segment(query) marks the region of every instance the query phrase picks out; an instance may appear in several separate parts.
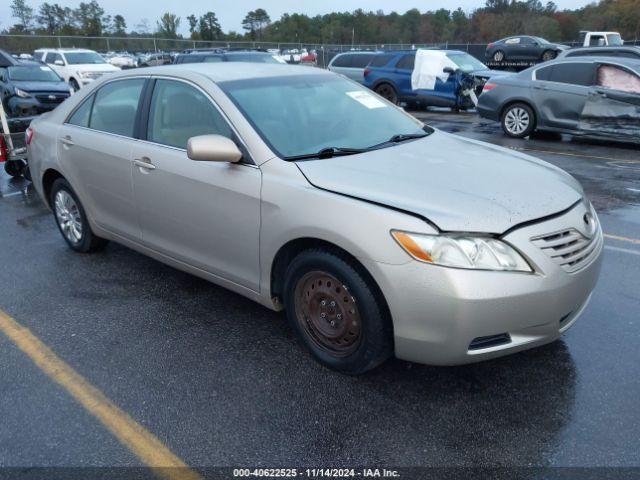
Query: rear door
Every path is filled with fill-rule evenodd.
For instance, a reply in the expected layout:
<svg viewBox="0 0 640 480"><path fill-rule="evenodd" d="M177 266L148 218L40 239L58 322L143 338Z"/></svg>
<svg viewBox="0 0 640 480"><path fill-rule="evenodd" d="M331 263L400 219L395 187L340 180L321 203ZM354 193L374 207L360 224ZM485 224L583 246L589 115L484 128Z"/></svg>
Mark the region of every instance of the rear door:
<svg viewBox="0 0 640 480"><path fill-rule="evenodd" d="M400 57L395 66L395 70L392 78L395 84L400 99L404 101L417 97L418 91L412 90L411 78L415 63L415 53L413 54L407 54ZM427 91L419 91L422 92L429 92Z"/></svg>
<svg viewBox="0 0 640 480"><path fill-rule="evenodd" d="M635 72L621 65L603 63L597 66L595 85L590 89L588 99L583 110L580 127L586 133L602 136L608 136L620 138L628 138L638 142L638 132L640 132L640 76Z"/></svg>
<svg viewBox="0 0 640 480"><path fill-rule="evenodd" d="M66 176L78 194L91 219L99 226L116 234L138 242L141 236L133 194L131 155L134 146L139 107L146 79L140 77L112 81L103 85L78 106L58 131L58 156Z"/></svg>
<svg viewBox="0 0 640 480"><path fill-rule="evenodd" d="M570 62L557 63L539 68L535 71L536 80L532 82L532 94L540 117L537 121L550 127L568 130L577 130L583 110L588 98L590 88L593 84L595 77L595 64L592 62L575 60Z"/></svg>
<svg viewBox="0 0 640 480"><path fill-rule="evenodd" d="M193 161L186 156L187 139L198 135L219 134L233 139L238 143L236 135L225 118L209 96L194 84L172 79L156 79L148 103L148 119L143 122L142 140L135 145L133 151L133 181L137 206L145 245L160 253L255 291L259 289L258 253L259 245L261 172L255 165L245 163L233 164L221 162Z"/></svg>

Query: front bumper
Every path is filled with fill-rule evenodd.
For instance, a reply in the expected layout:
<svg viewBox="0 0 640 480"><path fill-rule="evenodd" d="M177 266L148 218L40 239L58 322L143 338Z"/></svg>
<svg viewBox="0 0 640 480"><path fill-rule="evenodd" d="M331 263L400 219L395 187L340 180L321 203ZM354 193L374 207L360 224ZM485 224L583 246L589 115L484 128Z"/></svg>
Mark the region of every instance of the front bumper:
<svg viewBox="0 0 640 480"><path fill-rule="evenodd" d="M54 102L43 102L34 97L24 98L14 96L9 99L8 104L10 114L15 117L22 117L33 116L50 111L57 107L66 98L61 98Z"/></svg>
<svg viewBox="0 0 640 480"><path fill-rule="evenodd" d="M385 295L393 319L396 356L401 359L435 365L454 365L475 362L516 352L554 341L575 322L586 306L599 276L603 246L602 235L599 226L593 237L597 243L587 263L574 273L568 273L542 250L531 242L531 238L572 227L583 214L584 207L582 203L558 218L521 228L502 238L519 249L535 269L535 273L524 273L468 270L434 266L412 261L402 265L377 264L368 266ZM494 338L498 342L486 341L485 337Z"/></svg>

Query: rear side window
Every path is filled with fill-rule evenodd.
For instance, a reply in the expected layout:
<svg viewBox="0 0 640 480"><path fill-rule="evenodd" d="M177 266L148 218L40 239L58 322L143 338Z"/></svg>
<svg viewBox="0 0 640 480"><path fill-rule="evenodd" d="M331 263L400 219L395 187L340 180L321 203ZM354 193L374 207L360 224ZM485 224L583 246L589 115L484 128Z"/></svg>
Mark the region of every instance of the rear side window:
<svg viewBox="0 0 640 480"><path fill-rule="evenodd" d="M133 79L112 82L101 88L96 94L89 125L90 128L101 131L129 137L133 137L135 121L140 97L145 80L143 79Z"/></svg>
<svg viewBox="0 0 640 480"><path fill-rule="evenodd" d="M401 69L413 70L415 62L415 55L404 55L398 62L396 65L396 68Z"/></svg>
<svg viewBox="0 0 640 480"><path fill-rule="evenodd" d="M232 131L226 121L212 103L212 101L196 88L183 82L167 80L157 80L152 97L147 130L147 140L164 145L186 149L188 139L195 136L210 134L217 134L232 138Z"/></svg>
<svg viewBox="0 0 640 480"><path fill-rule="evenodd" d="M594 82L595 71L594 64L590 63L564 63L562 64L555 64L553 66L549 80L555 82L583 86L591 86Z"/></svg>
<svg viewBox="0 0 640 480"><path fill-rule="evenodd" d="M371 67L381 67L386 66L393 57L393 55L389 55L385 54L386 55L376 55L373 57L368 65Z"/></svg>
<svg viewBox="0 0 640 480"><path fill-rule="evenodd" d="M86 99L83 102L69 118L67 123L83 127L89 127L90 116L93 103L95 95L91 95Z"/></svg>
<svg viewBox="0 0 640 480"><path fill-rule="evenodd" d="M336 58L335 59L332 63L332 66L339 67L352 67L352 59L353 55L348 54L346 55L341 55Z"/></svg>

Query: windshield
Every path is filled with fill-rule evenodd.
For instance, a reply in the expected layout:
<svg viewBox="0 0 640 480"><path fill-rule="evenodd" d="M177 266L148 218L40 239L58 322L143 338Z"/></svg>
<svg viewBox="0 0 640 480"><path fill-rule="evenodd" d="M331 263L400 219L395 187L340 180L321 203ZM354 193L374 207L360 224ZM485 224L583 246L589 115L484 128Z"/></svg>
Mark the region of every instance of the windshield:
<svg viewBox="0 0 640 480"><path fill-rule="evenodd" d="M268 54L226 54L228 61L237 62L265 63L282 63L275 59L272 55Z"/></svg>
<svg viewBox="0 0 640 480"><path fill-rule="evenodd" d="M312 154L331 147L338 148L362 149L386 142L392 136L398 134L414 135L419 134L425 135L424 125L361 86L336 75L324 75L308 74L303 75L262 78L223 82L218 84L242 112L268 145L282 158Z"/></svg>
<svg viewBox="0 0 640 480"><path fill-rule="evenodd" d="M73 52L71 53L66 53L64 54L67 60L68 64L74 65L81 64L105 64L106 62L101 56L94 52Z"/></svg>
<svg viewBox="0 0 640 480"><path fill-rule="evenodd" d="M466 72L470 72L480 70L486 70L489 68L474 57L466 53L462 53L458 54L446 54L462 71Z"/></svg>
<svg viewBox="0 0 640 480"><path fill-rule="evenodd" d="M618 34L609 34L607 35L608 43L609 45L614 46L620 46L624 43L620 35Z"/></svg>
<svg viewBox="0 0 640 480"><path fill-rule="evenodd" d="M9 79L16 81L52 82L59 82L63 80L51 69L45 66L10 66L8 69Z"/></svg>

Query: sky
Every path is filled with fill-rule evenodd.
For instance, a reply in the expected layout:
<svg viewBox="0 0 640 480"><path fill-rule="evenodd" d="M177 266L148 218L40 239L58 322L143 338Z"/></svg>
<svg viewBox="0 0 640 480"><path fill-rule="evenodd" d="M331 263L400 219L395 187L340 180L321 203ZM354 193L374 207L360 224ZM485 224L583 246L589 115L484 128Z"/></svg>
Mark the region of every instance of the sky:
<svg viewBox="0 0 640 480"><path fill-rule="evenodd" d="M192 13L198 16L210 10L215 12L225 32L232 30L242 32L241 22L248 11L264 8L274 22L284 13L303 13L311 16L336 11L352 11L359 8L369 11L383 10L386 14L392 11L403 13L412 8L417 8L421 11L434 10L440 8L454 10L459 7L468 12L484 5L484 0L424 0L420 1L412 0L285 0L237 0L233 1L223 0L191 0L182 4L173 0L134 1L128 0L97 0L109 15L122 14L127 21L128 29L132 29L143 19L147 19L153 29L156 21L164 12L173 12L182 18L181 33L188 34L186 17ZM10 0L2 0L0 7L0 28L6 28L14 23L16 19L11 18ZM586 0L554 0L560 9L582 7L592 2ZM58 4L75 8L81 1L57 0ZM26 0L35 10L42 1L38 0ZM55 0L48 0L55 4ZM178 7L189 4L185 7Z"/></svg>

